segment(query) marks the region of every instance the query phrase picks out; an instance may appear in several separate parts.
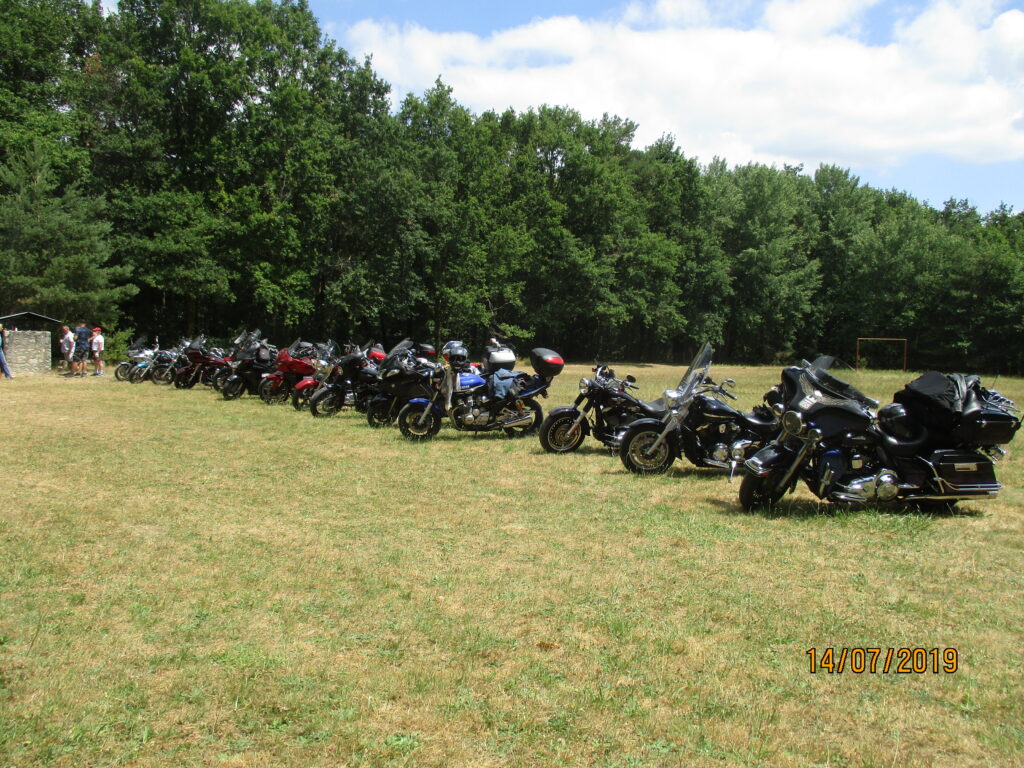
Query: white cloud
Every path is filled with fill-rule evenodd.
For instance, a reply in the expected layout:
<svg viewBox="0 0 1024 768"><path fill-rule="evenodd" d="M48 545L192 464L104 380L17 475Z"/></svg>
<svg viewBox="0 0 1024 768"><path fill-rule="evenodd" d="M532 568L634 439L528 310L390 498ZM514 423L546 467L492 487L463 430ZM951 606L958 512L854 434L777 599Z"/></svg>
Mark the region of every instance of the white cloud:
<svg viewBox="0 0 1024 768"><path fill-rule="evenodd" d="M858 38L858 26L876 0L771 0L750 29L723 20L721 4L710 5L702 0L634 0L616 21L584 21L571 16L542 19L488 36L436 33L415 25L399 26L366 20L340 31L339 42L355 54L372 53L374 70L394 86L396 102L407 92L422 93L439 76L454 89L455 99L475 111L512 107L521 111L544 104L569 105L591 119L610 112L639 122L637 144L642 146L669 132L687 154L708 162L715 154L735 163L754 161L877 167L896 164L925 152L976 163L1024 159L1024 14L984 0L934 1L898 25L888 45L869 45Z"/></svg>

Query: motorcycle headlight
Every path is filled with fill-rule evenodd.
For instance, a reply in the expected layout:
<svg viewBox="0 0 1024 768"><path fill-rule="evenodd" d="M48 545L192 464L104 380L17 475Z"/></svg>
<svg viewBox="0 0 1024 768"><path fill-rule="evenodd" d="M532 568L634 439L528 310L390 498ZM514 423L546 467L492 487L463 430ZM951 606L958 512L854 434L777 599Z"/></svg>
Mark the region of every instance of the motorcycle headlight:
<svg viewBox="0 0 1024 768"><path fill-rule="evenodd" d="M591 384L590 380L586 378L581 378L579 382L579 388L580 394L585 394L589 391Z"/></svg>
<svg viewBox="0 0 1024 768"><path fill-rule="evenodd" d="M787 432L795 436L800 435L803 431L805 427L805 423L801 414L797 411L790 410L785 412L782 417L782 426Z"/></svg>

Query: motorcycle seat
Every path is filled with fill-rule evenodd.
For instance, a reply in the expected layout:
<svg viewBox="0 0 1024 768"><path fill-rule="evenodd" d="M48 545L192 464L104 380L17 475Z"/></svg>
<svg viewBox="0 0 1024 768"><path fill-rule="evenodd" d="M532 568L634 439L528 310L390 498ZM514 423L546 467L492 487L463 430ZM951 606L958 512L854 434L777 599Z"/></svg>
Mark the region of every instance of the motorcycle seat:
<svg viewBox="0 0 1024 768"><path fill-rule="evenodd" d="M746 413L740 412L739 419L744 427L758 434L765 434L772 433L778 430L780 425L777 418L758 415L756 412Z"/></svg>
<svg viewBox="0 0 1024 768"><path fill-rule="evenodd" d="M922 425L920 425L920 433L914 437L909 439L902 439L888 434L881 430L878 431L882 438L886 449L891 455L901 457L908 457L918 455L928 441L929 437L928 430Z"/></svg>
<svg viewBox="0 0 1024 768"><path fill-rule="evenodd" d="M654 401L637 401L642 410L648 415L652 417L661 418L668 410L663 398L659 398Z"/></svg>

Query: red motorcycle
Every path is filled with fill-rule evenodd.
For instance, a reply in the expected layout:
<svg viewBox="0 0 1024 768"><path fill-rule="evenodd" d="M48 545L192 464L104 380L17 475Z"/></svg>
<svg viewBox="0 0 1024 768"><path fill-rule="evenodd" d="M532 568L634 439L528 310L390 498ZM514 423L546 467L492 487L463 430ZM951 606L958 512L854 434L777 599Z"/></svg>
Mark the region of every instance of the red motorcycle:
<svg viewBox="0 0 1024 768"><path fill-rule="evenodd" d="M217 348L209 349L205 346L207 336L201 335L189 344L184 353L179 359L174 375L174 384L176 388L193 388L197 382L212 386L214 375L225 367L229 366L229 362L225 360L223 350Z"/></svg>
<svg viewBox="0 0 1024 768"><path fill-rule="evenodd" d="M317 371L313 363L321 357L323 345L317 345L297 339L287 348L280 350L275 361L276 368L273 372L265 374L258 388L259 397L268 405L284 403L289 399L296 385L306 377L311 377Z"/></svg>

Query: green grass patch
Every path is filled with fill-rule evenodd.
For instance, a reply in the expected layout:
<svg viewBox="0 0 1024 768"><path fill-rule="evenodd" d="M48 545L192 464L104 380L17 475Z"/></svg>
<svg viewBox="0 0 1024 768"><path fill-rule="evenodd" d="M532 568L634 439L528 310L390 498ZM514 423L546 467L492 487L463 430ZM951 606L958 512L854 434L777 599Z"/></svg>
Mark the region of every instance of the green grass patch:
<svg viewBox="0 0 1024 768"><path fill-rule="evenodd" d="M845 509L821 504L803 489L769 514L744 514L724 473L678 463L663 477L637 478L592 440L573 456L545 455L536 440L443 431L430 444L409 444L394 429L371 430L356 412L323 421L249 398L227 403L206 389L183 391L98 379L24 378L0 386L6 425L0 488L0 766L134 765L313 766L1010 765L1024 763L1024 602L1022 462L1012 455L998 467L1002 497L936 517L892 508ZM808 647L957 647L962 664L956 674L809 674ZM718 367L713 376L736 378L741 405L750 408L778 377L778 368ZM618 374L634 373L650 400L679 379L680 368L619 364ZM897 372L851 374L852 383L883 402L913 376ZM570 403L584 366L568 366L544 408ZM986 381L1024 403L1024 381Z"/></svg>

